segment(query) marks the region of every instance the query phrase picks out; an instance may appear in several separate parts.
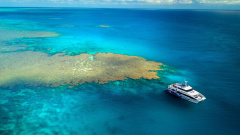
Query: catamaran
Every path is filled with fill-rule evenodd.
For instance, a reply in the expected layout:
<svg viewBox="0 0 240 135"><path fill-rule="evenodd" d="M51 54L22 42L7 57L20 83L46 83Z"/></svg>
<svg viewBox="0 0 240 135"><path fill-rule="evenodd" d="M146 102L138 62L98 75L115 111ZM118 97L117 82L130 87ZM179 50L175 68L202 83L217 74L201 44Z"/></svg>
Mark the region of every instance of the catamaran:
<svg viewBox="0 0 240 135"><path fill-rule="evenodd" d="M200 93L195 90L193 90L193 88L191 86L187 85L187 81L184 82L186 83L177 83L167 86L169 87L165 90L168 92L172 94L182 98L191 102L196 103L197 103L206 99L207 98Z"/></svg>

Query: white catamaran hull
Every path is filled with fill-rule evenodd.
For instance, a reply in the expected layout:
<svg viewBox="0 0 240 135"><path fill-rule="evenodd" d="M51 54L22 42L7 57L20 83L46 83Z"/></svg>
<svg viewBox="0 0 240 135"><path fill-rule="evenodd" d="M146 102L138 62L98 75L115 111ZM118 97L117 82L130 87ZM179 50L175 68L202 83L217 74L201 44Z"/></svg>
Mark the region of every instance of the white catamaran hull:
<svg viewBox="0 0 240 135"><path fill-rule="evenodd" d="M189 97L183 96L182 94L178 93L175 91L169 90L171 89L166 89L166 91L174 95L184 99L191 102L196 103L200 102L198 101L200 100L193 99Z"/></svg>

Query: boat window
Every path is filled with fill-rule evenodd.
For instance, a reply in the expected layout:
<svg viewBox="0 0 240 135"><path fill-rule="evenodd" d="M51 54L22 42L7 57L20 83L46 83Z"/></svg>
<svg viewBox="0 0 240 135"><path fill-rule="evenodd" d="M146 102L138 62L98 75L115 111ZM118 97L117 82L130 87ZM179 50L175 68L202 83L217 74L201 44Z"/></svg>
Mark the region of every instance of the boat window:
<svg viewBox="0 0 240 135"><path fill-rule="evenodd" d="M185 94L181 94L192 99L196 99L192 97Z"/></svg>
<svg viewBox="0 0 240 135"><path fill-rule="evenodd" d="M189 89L191 90L185 90L183 91L189 92L193 90L194 89Z"/></svg>

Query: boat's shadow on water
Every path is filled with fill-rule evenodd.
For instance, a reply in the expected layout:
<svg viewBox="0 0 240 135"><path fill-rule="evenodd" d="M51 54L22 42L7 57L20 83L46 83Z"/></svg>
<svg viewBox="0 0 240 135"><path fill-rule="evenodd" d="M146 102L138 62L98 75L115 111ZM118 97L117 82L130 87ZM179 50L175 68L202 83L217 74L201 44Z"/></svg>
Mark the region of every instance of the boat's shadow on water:
<svg viewBox="0 0 240 135"><path fill-rule="evenodd" d="M185 108L192 108L195 104L185 100L173 95L168 93L164 91L162 91L162 92L158 94L154 93L149 93L148 96L154 100L158 101L156 102L161 102L161 104L170 105L174 107Z"/></svg>
<svg viewBox="0 0 240 135"><path fill-rule="evenodd" d="M178 97L166 92L167 91L161 90L163 91L159 91L159 88L153 88L150 90L143 92L145 90L143 89L136 90L136 93L134 93L127 91L124 92L124 90L116 94L115 92L104 89L98 88L99 89L95 91L101 98L99 99L106 99L107 102L112 101L110 102L115 102L116 104L123 105L132 105L145 104L150 103L150 104L154 103L157 106L163 106L163 105L167 107L170 106L178 108L182 108L185 109L189 108L193 108L196 104L193 103Z"/></svg>

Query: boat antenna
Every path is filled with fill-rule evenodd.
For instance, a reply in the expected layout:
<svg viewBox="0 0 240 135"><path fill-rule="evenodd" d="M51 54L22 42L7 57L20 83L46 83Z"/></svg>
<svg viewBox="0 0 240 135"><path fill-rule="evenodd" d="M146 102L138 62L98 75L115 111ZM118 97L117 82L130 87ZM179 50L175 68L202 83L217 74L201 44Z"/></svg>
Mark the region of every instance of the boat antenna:
<svg viewBox="0 0 240 135"><path fill-rule="evenodd" d="M185 83L186 86L187 84L188 81L187 80L186 82L184 78Z"/></svg>

